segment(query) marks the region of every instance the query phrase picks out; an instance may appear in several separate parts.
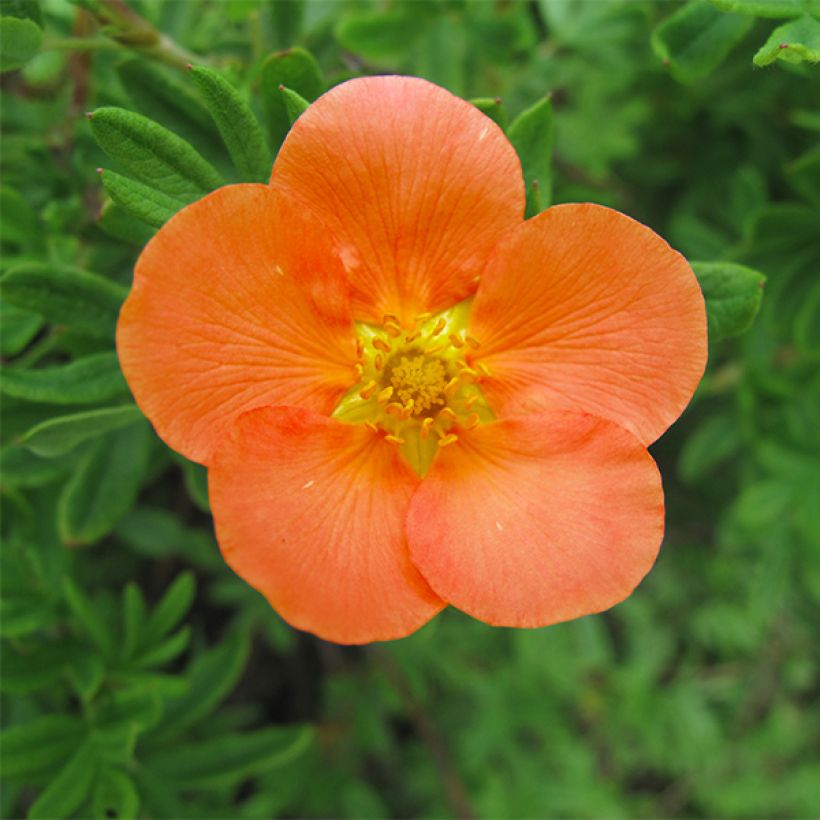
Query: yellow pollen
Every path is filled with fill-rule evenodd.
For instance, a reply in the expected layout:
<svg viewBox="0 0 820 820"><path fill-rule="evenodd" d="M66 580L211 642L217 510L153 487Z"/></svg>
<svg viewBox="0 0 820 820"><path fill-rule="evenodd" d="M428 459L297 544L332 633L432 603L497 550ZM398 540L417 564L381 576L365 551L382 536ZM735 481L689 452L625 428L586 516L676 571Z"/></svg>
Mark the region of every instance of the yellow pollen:
<svg viewBox="0 0 820 820"><path fill-rule="evenodd" d="M372 346L378 350L380 350L386 353L390 353L392 349L388 342L379 337L377 337L372 340Z"/></svg>
<svg viewBox="0 0 820 820"><path fill-rule="evenodd" d="M441 449L441 447L445 447L458 441L458 436L455 434L449 434L442 437L438 440L438 445Z"/></svg>
<svg viewBox="0 0 820 820"><path fill-rule="evenodd" d="M418 415L439 405L445 405L444 391L447 381L447 372L442 360L418 353L420 354L401 356L398 362L392 368L391 381L396 397L412 415Z"/></svg>
<svg viewBox="0 0 820 820"><path fill-rule="evenodd" d="M391 397L393 393L394 389L391 385L378 392L377 401L382 404L387 402Z"/></svg>

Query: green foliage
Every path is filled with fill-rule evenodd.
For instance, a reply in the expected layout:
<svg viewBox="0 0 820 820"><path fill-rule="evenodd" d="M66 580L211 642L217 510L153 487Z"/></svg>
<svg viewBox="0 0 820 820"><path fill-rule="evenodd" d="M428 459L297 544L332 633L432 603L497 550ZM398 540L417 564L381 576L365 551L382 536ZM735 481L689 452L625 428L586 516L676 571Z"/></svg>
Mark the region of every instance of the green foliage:
<svg viewBox="0 0 820 820"><path fill-rule="evenodd" d="M766 66L779 59L789 63L798 63L803 62L816 63L820 61L820 19L805 15L775 29L766 42L754 56L754 63L758 66Z"/></svg>
<svg viewBox="0 0 820 820"><path fill-rule="evenodd" d="M653 33L652 44L654 51L670 68L674 76L682 82L694 82L708 75L723 61L734 46L742 40L753 24L748 17L722 13L705 0L692 0L662 22Z"/></svg>
<svg viewBox="0 0 820 820"><path fill-rule="evenodd" d="M0 604L2 817L687 817L814 816L818 808L820 656L815 635L820 596L820 280L820 161L812 37L820 11L817 0L714 0L691 3L566 0L497 3L348 0L333 2L106 0L5 0L0 6L4 79L0 201L2 399ZM277 149L297 116L326 89L353 76L389 71L420 75L469 100L506 131L522 159L531 215L553 202L595 201L624 210L657 230L693 262L707 300L710 364L695 400L675 427L652 447L667 488L667 537L657 565L632 599L608 613L534 632L492 629L449 610L408 640L361 649L330 646L283 624L263 598L227 569L214 539L204 469L168 451L131 401L116 359L114 328L140 247L180 208L225 182L268 179Z"/></svg>
<svg viewBox="0 0 820 820"><path fill-rule="evenodd" d="M765 277L756 271L741 265L730 263L702 263L694 262L693 267L706 300L710 341L717 341L733 336L739 335L749 329L761 306Z"/></svg>

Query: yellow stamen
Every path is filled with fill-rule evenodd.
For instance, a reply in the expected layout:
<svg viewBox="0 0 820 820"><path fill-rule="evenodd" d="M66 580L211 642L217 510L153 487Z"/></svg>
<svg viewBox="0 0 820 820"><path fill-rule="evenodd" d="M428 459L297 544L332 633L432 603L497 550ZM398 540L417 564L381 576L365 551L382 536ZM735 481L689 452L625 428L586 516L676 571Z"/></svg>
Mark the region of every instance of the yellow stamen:
<svg viewBox="0 0 820 820"><path fill-rule="evenodd" d="M359 395L362 399L366 400L370 399L376 390L378 386L375 381L371 380L360 392Z"/></svg>
<svg viewBox="0 0 820 820"><path fill-rule="evenodd" d="M458 348L462 348L464 344L464 340L459 336L455 333L451 333L448 338L454 347Z"/></svg>
<svg viewBox="0 0 820 820"><path fill-rule="evenodd" d="M421 438L425 440L429 437L432 426L433 426L434 420L432 417L426 417L422 423L419 434Z"/></svg>
<svg viewBox="0 0 820 820"><path fill-rule="evenodd" d="M384 323L384 328L387 333L394 338L398 338L402 333L402 329L400 325L396 322L392 321L388 321Z"/></svg>
<svg viewBox="0 0 820 820"><path fill-rule="evenodd" d="M460 385L460 380L457 376L453 376L447 383L444 388L444 393L448 398L453 396L455 392L459 389Z"/></svg>
<svg viewBox="0 0 820 820"><path fill-rule="evenodd" d="M445 406L439 411L438 416L442 418L446 419L450 421L455 421L457 417L454 411L450 408Z"/></svg>
<svg viewBox="0 0 820 820"><path fill-rule="evenodd" d="M401 417L403 413L404 409L403 405L397 402L392 402L387 404L385 408L386 412L391 413L397 416Z"/></svg>
<svg viewBox="0 0 820 820"><path fill-rule="evenodd" d="M375 355L374 362L374 368L378 371L382 370L383 364L383 357L381 353Z"/></svg>
<svg viewBox="0 0 820 820"><path fill-rule="evenodd" d="M473 348L473 349L477 349L481 346L479 341L473 337L468 335L465 336L465 340L469 346Z"/></svg>
<svg viewBox="0 0 820 820"><path fill-rule="evenodd" d="M467 399L464 403L464 409L469 412L475 405L479 398L478 394L474 394L474 395Z"/></svg>
<svg viewBox="0 0 820 820"><path fill-rule="evenodd" d="M388 386L379 392L377 397L377 401L382 404L386 403L391 397L395 389L391 386Z"/></svg>
<svg viewBox="0 0 820 820"><path fill-rule="evenodd" d="M419 338L421 334L419 330L415 330L409 334L405 338L405 344L409 344Z"/></svg>
<svg viewBox="0 0 820 820"><path fill-rule="evenodd" d="M375 433L378 433L380 429L377 424L369 420L368 420L363 423L368 429Z"/></svg>
<svg viewBox="0 0 820 820"><path fill-rule="evenodd" d="M372 340L372 346L378 350L380 350L386 353L390 353L392 349L388 342L379 337L377 337Z"/></svg>
<svg viewBox="0 0 820 820"><path fill-rule="evenodd" d="M392 322L398 324L399 322L399 318L396 314L390 313L384 313L383 316L382 324L385 325Z"/></svg>
<svg viewBox="0 0 820 820"><path fill-rule="evenodd" d="M438 447L445 447L458 441L458 436L452 433L441 437L438 441Z"/></svg>
<svg viewBox="0 0 820 820"><path fill-rule="evenodd" d="M414 321L418 323L422 323L431 318L433 314L429 312L424 312L414 317Z"/></svg>
<svg viewBox="0 0 820 820"><path fill-rule="evenodd" d="M460 425L464 430L470 430L474 428L479 424L480 418L477 413L473 413L466 419L464 423Z"/></svg>
<svg viewBox="0 0 820 820"><path fill-rule="evenodd" d="M364 368L361 363L356 363L354 367L356 373L359 380L361 380L364 374Z"/></svg>
<svg viewBox="0 0 820 820"><path fill-rule="evenodd" d="M446 320L443 318L439 318L434 327L431 333L432 336L437 336L443 331L446 326Z"/></svg>
<svg viewBox="0 0 820 820"><path fill-rule="evenodd" d="M475 364L476 369L482 374L486 376L491 376L491 371L487 365L481 362Z"/></svg>
<svg viewBox="0 0 820 820"><path fill-rule="evenodd" d="M384 440L392 444L401 445L405 443L405 439L395 435L389 434L384 437Z"/></svg>

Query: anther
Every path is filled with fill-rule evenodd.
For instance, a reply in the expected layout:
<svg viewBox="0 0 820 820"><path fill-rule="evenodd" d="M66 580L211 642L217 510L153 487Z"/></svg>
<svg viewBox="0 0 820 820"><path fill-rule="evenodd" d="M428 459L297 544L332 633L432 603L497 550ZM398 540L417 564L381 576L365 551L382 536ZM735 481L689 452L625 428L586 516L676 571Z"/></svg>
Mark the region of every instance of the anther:
<svg viewBox="0 0 820 820"><path fill-rule="evenodd" d="M470 430L474 428L479 424L480 418L477 413L474 413L469 416L461 426L465 430Z"/></svg>
<svg viewBox="0 0 820 820"><path fill-rule="evenodd" d="M480 375L478 371L468 366L461 367L461 375L476 378Z"/></svg>
<svg viewBox="0 0 820 820"><path fill-rule="evenodd" d="M382 324L386 326L388 323L392 323L399 324L399 318L396 314L390 313L384 313L383 316Z"/></svg>
<svg viewBox="0 0 820 820"><path fill-rule="evenodd" d="M391 337L398 338L402 334L402 330L401 326L397 323L392 321L387 321L384 325L385 330Z"/></svg>
<svg viewBox="0 0 820 820"><path fill-rule="evenodd" d="M426 440L429 436L430 432L434 422L434 419L431 417L426 417L422 423L420 430L420 438Z"/></svg>
<svg viewBox="0 0 820 820"><path fill-rule="evenodd" d="M409 334L405 338L405 344L409 344L418 339L421 334L419 330L415 330Z"/></svg>
<svg viewBox="0 0 820 820"><path fill-rule="evenodd" d="M479 398L478 394L475 394L470 397L464 402L464 410L469 411L474 407L477 402Z"/></svg>
<svg viewBox="0 0 820 820"><path fill-rule="evenodd" d="M455 413L450 407L445 407L440 410L438 414L440 418L446 419L450 421L455 421L457 417Z"/></svg>
<svg viewBox="0 0 820 820"><path fill-rule="evenodd" d="M392 402L387 404L385 408L386 412L394 414L397 416L401 417L403 413L404 408L402 404L397 402Z"/></svg>
<svg viewBox="0 0 820 820"><path fill-rule="evenodd" d="M372 345L373 347L386 353L391 353L391 348L388 342L379 337L377 337L372 340Z"/></svg>
<svg viewBox="0 0 820 820"><path fill-rule="evenodd" d="M389 434L384 437L384 440L392 444L401 445L405 443L405 440L398 436L391 434Z"/></svg>
<svg viewBox="0 0 820 820"><path fill-rule="evenodd" d="M446 320L443 318L439 318L431 332L431 336L437 336L443 331L446 326Z"/></svg>
<svg viewBox="0 0 820 820"><path fill-rule="evenodd" d="M464 344L464 340L459 336L455 333L451 333L448 338L453 346L457 348L461 348Z"/></svg>
<svg viewBox="0 0 820 820"><path fill-rule="evenodd" d="M364 373L364 368L362 364L360 363L356 363L354 367L355 370L360 381L363 377Z"/></svg>
<svg viewBox="0 0 820 820"><path fill-rule="evenodd" d="M380 353L375 356L374 361L374 366L377 371L381 370L383 366L383 357Z"/></svg>
<svg viewBox="0 0 820 820"><path fill-rule="evenodd" d="M482 374L486 376L491 376L491 371L487 365L481 362L475 364L476 369Z"/></svg>
<svg viewBox="0 0 820 820"><path fill-rule="evenodd" d="M446 348L446 344L440 343L429 347L424 351L428 355L434 355L441 352Z"/></svg>
<svg viewBox="0 0 820 820"><path fill-rule="evenodd" d="M389 400L393 393L394 389L391 385L382 390L378 393L377 400L380 404L384 404Z"/></svg>
<svg viewBox="0 0 820 820"><path fill-rule="evenodd" d="M364 350L362 339L357 337L356 342L356 347L357 357L360 358L363 356Z"/></svg>
<svg viewBox="0 0 820 820"><path fill-rule="evenodd" d="M433 314L429 312L424 312L414 317L414 321L418 323L422 323L426 321L431 318Z"/></svg>
<svg viewBox="0 0 820 820"><path fill-rule="evenodd" d="M454 375L447 383L444 388L445 395L449 398L458 390L460 385L460 381L458 377Z"/></svg>
<svg viewBox="0 0 820 820"><path fill-rule="evenodd" d="M376 390L378 386L376 382L371 380L359 393L360 398L366 400L370 399Z"/></svg>
<svg viewBox="0 0 820 820"><path fill-rule="evenodd" d="M473 337L468 335L465 336L465 340L469 346L473 348L473 349L477 349L481 346L479 341Z"/></svg>
<svg viewBox="0 0 820 820"><path fill-rule="evenodd" d="M458 441L458 436L452 433L441 437L438 441L438 447L445 447Z"/></svg>
<svg viewBox="0 0 820 820"><path fill-rule="evenodd" d="M414 400L411 397L406 403L403 408L402 416L406 419L410 417L413 413L415 404Z"/></svg>
<svg viewBox="0 0 820 820"><path fill-rule="evenodd" d="M375 433L378 433L380 429L377 424L369 420L368 420L363 423L368 429Z"/></svg>

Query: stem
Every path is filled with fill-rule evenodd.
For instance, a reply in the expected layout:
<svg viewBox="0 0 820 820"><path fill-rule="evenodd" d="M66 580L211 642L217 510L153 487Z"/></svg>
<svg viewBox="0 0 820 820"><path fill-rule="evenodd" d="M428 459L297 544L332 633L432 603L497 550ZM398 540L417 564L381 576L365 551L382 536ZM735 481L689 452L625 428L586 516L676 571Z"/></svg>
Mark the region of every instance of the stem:
<svg viewBox="0 0 820 820"><path fill-rule="evenodd" d="M402 671L392 656L387 652L377 648L372 655L404 702L410 717L422 741L427 747L441 774L444 791L458 820L474 820L475 816L466 788L452 759L446 743L424 705L413 693Z"/></svg>

